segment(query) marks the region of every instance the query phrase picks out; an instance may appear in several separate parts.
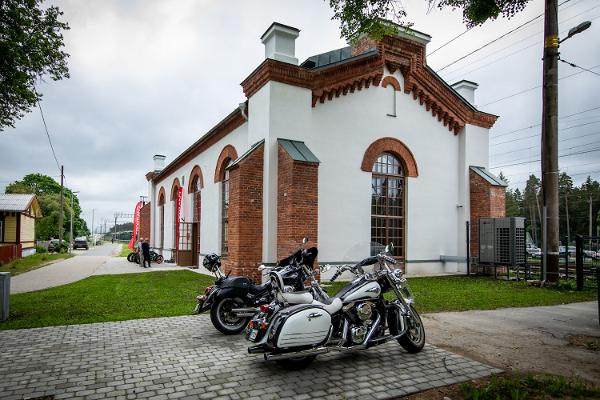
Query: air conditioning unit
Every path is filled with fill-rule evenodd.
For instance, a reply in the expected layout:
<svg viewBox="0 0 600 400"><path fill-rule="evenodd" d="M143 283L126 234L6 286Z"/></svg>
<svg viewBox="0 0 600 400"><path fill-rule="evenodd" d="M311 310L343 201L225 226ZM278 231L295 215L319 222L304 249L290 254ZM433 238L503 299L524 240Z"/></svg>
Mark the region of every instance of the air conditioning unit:
<svg viewBox="0 0 600 400"><path fill-rule="evenodd" d="M479 264L488 265L502 265L511 266L524 265L526 261L525 253L526 249L525 218L519 217L508 217L504 218L479 218Z"/></svg>

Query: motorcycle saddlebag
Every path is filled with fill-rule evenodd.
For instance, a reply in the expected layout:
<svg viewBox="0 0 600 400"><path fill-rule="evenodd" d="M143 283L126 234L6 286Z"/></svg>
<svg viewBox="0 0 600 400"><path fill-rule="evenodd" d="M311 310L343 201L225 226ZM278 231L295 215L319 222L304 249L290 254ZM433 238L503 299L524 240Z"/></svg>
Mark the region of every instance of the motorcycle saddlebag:
<svg viewBox="0 0 600 400"><path fill-rule="evenodd" d="M275 318L272 325L274 332L272 339L272 345L280 349L293 347L310 346L318 345L324 342L328 337L331 325L331 315L321 307L310 305L296 305L281 310Z"/></svg>

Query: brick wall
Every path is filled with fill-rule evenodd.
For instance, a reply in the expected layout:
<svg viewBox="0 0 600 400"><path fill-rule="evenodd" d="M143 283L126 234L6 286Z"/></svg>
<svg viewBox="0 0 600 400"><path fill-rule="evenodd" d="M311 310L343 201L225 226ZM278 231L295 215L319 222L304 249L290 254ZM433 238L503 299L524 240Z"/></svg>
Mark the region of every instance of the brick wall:
<svg viewBox="0 0 600 400"><path fill-rule="evenodd" d="M351 46L352 56L360 55L360 54L364 53L370 49L377 48L378 44L377 40L372 39L367 36L364 36Z"/></svg>
<svg viewBox="0 0 600 400"><path fill-rule="evenodd" d="M294 161L283 148L280 144L278 150L278 175L277 234L277 255L278 259L286 257L298 249L302 242L303 237L308 237L309 241L308 246L317 246L318 236L318 163L313 163Z"/></svg>
<svg viewBox="0 0 600 400"><path fill-rule="evenodd" d="M261 144L230 170L229 180L230 196L228 234L228 254L222 257L223 268L226 273L230 271L234 275L241 275L251 277L256 282L260 282L261 275L257 268L262 261L263 201L263 184L264 144Z"/></svg>
<svg viewBox="0 0 600 400"><path fill-rule="evenodd" d="M505 188L501 186L494 186L470 169L469 173L470 185L470 217L471 225L470 242L471 256L478 256L478 222L479 218L496 218L505 216Z"/></svg>
<svg viewBox="0 0 600 400"><path fill-rule="evenodd" d="M151 203L149 202L144 205L144 206L140 208L140 212L139 217L140 218L139 233L138 237L143 238L147 240L151 239L150 219L151 207Z"/></svg>

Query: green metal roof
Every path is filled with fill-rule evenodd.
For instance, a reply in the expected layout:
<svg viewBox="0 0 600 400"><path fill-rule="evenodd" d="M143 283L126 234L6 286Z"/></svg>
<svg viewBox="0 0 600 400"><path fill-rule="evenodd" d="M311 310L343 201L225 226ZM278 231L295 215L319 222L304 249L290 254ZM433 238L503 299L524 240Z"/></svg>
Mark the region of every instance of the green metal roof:
<svg viewBox="0 0 600 400"><path fill-rule="evenodd" d="M304 142L285 139L278 138L278 144L280 144L288 154L294 161L300 161L314 163L321 163L318 159L309 149L304 143Z"/></svg>
<svg viewBox="0 0 600 400"><path fill-rule="evenodd" d="M501 186L505 187L509 185L507 183L490 172L485 169L487 168L476 166L470 166L471 171L472 170L491 184L495 186Z"/></svg>

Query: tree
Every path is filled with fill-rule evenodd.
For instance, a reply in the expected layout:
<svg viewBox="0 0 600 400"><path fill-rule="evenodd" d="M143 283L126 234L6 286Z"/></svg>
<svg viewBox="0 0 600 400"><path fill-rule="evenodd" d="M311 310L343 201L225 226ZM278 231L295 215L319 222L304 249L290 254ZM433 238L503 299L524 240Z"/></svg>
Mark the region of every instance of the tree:
<svg viewBox="0 0 600 400"><path fill-rule="evenodd" d="M400 26L407 27L412 25L404 21L406 14L400 0L329 0L330 6L334 12L332 19L340 20L341 35L348 40L355 40L362 34L366 34L375 39L379 39L386 35L396 33ZM523 10L530 0L428 0L430 7L462 9L464 22L470 28L482 24L488 20L493 20L501 15L508 18Z"/></svg>
<svg viewBox="0 0 600 400"><path fill-rule="evenodd" d="M50 177L42 174L28 174L22 180L11 183L6 188L6 193L31 193L36 195L41 208L43 217L36 221L36 239L41 240L45 240L58 237L58 230L60 207L60 184ZM86 222L80 217L81 213L81 208L76 194L73 194L69 188L64 187L63 191L64 195L64 216L63 232L67 233L65 238L69 239L68 234L70 226L71 196L73 196L73 231L75 237L89 234Z"/></svg>
<svg viewBox="0 0 600 400"><path fill-rule="evenodd" d="M539 226L539 223L541 219L541 213L539 199L541 184L541 180L532 174L529 177L527 181L523 196L523 203L524 211L527 215L528 218L527 225L534 241L537 244L541 238L541 230Z"/></svg>
<svg viewBox="0 0 600 400"><path fill-rule="evenodd" d="M62 32L69 29L68 24L58 20L62 13L55 5L44 9L40 7L43 0L0 0L0 132L6 127L14 127L15 121L19 119L40 100L42 95L37 91L35 85L38 80L48 76L55 81L69 77L67 62L68 54L63 51L64 44Z"/></svg>

